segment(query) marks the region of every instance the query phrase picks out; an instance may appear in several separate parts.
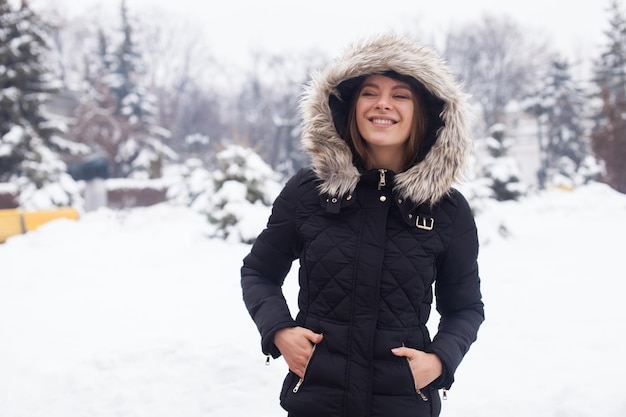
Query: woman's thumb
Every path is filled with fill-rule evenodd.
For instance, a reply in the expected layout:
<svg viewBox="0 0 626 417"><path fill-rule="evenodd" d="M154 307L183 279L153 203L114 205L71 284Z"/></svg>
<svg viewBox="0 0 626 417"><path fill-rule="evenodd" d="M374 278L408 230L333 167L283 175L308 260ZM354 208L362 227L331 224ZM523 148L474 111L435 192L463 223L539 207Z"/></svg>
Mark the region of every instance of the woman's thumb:
<svg viewBox="0 0 626 417"><path fill-rule="evenodd" d="M308 339L313 343L316 344L320 343L323 338L323 334L319 334L312 331L310 331Z"/></svg>
<svg viewBox="0 0 626 417"><path fill-rule="evenodd" d="M406 348L404 347L399 347L391 349L391 352L395 355L400 357L405 356L406 356L406 351L405 353Z"/></svg>

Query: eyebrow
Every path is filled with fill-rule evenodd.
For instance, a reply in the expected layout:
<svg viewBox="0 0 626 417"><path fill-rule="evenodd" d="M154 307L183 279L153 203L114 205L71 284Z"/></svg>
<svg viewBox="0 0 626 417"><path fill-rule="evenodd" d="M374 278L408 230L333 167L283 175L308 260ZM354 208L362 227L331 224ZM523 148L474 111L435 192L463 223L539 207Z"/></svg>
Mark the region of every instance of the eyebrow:
<svg viewBox="0 0 626 417"><path fill-rule="evenodd" d="M405 84L395 84L392 88L392 90L401 89L405 89L411 91L412 91L409 85ZM377 84L371 82L367 82L363 84L361 88L370 87L376 88L380 88L381 87Z"/></svg>

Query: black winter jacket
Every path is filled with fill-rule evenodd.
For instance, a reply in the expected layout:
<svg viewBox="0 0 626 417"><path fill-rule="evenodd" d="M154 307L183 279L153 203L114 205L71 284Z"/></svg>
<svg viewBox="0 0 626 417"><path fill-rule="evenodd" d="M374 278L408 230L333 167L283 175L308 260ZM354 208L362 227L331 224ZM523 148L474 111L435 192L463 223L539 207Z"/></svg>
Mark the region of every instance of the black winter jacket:
<svg viewBox="0 0 626 417"><path fill-rule="evenodd" d="M290 179L276 201L267 226L255 242L242 267L243 299L261 334L263 352L277 358L280 354L273 342L275 332L285 327L302 326L325 335L309 361L303 382L290 370L280 394L281 405L295 417L436 416L441 411L437 389L451 387L455 370L474 341L483 316L477 261L478 247L476 227L467 201L453 187L469 151L463 97L435 54L394 36L381 36L356 45L345 54L343 60L314 79L303 102L303 145L312 157L313 168L302 170ZM349 84L363 75L393 71L409 77L429 94L437 121L430 140L409 170L398 174L385 170L362 170L349 145L342 139L343 103L351 93ZM426 401L417 394L407 359L392 355L391 349L402 345L437 354L443 363L443 375L423 391L430 400ZM299 259L299 311L293 320L280 288L295 259ZM426 326L433 299L433 286L441 319L438 331L432 341Z"/></svg>

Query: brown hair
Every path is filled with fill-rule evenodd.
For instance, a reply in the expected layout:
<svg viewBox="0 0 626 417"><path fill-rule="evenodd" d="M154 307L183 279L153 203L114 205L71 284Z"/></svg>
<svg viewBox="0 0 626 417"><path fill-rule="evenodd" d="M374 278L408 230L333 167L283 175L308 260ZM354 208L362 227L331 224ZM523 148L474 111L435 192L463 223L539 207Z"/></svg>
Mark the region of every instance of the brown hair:
<svg viewBox="0 0 626 417"><path fill-rule="evenodd" d="M402 163L402 171L407 170L417 157L421 145L424 140L427 133L429 122L429 113L426 107L426 101L420 92L410 83L414 108L412 121L411 132L408 139L405 143L404 156ZM367 144L361 135L357 125L356 116L356 104L361 91L363 87L363 81L356 90L356 94L353 95L349 110L348 121L348 134L356 152L361 161L365 164L370 159Z"/></svg>

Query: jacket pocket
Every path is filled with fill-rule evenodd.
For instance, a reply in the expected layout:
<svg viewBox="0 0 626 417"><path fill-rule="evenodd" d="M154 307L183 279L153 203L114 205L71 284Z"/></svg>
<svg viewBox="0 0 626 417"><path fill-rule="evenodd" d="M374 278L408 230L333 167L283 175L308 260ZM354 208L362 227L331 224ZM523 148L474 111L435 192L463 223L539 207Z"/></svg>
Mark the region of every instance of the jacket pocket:
<svg viewBox="0 0 626 417"><path fill-rule="evenodd" d="M428 397L423 391L423 390L418 388L415 383L415 380L412 369L411 370L409 358L405 357L403 357L404 361L404 365L406 369L410 379L410 383L412 388L420 399L425 402L428 401ZM405 346L404 342L401 346Z"/></svg>
<svg viewBox="0 0 626 417"><path fill-rule="evenodd" d="M297 382L293 388L292 391L294 394L298 392L300 388L303 383L306 376L307 376L307 372L310 366L316 351L317 345L318 344L314 344L312 349L311 354L305 366L305 368L303 372L303 376L299 378Z"/></svg>

